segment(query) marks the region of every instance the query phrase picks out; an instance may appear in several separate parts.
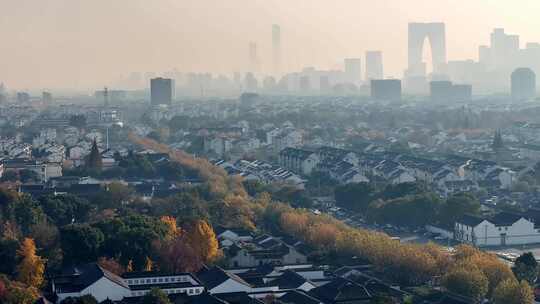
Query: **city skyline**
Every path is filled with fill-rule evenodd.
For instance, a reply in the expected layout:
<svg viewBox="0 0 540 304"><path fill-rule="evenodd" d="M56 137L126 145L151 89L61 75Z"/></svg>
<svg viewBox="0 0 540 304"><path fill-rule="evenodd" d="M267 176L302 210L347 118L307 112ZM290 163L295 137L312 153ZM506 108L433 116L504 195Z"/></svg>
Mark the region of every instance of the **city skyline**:
<svg viewBox="0 0 540 304"><path fill-rule="evenodd" d="M4 9L10 12L0 23L0 33L4 39L0 61L0 79L11 88L78 88L99 87L133 71L168 71L176 68L182 72L205 71L230 75L236 71L246 72L249 62L245 55L245 46L250 40L258 44L261 69L265 74L272 74L272 24L279 24L281 31L280 69L284 72L299 70L307 65L321 69L340 69L343 58L362 57L367 50L381 50L384 55L385 75L401 78L407 63L407 23L412 22L442 22L446 23L448 60L477 59L478 47L489 43L489 35L495 27L505 27L509 33L520 35L522 46L527 42L540 41L540 33L533 29L540 23L529 12L540 7L540 3L533 1L522 1L519 6L499 2L471 1L454 8L448 0L434 4L427 1L413 0L406 4L387 1L368 3L361 1L345 1L339 7L319 1L309 5L305 0L285 4L274 1L234 1L225 5L216 1L206 0L190 3L183 1L158 0L151 3L119 0L112 3L99 0L89 3L60 0L51 0L46 3L25 0L5 4ZM236 18L219 19L225 13Z"/></svg>

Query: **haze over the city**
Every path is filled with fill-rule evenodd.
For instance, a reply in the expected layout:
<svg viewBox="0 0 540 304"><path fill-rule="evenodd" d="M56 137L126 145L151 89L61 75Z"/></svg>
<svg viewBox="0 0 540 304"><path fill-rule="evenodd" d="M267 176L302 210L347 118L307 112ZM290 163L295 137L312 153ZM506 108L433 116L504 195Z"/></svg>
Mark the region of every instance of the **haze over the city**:
<svg viewBox="0 0 540 304"><path fill-rule="evenodd" d="M171 70L223 73L229 75L236 71L246 72L248 65L247 46L250 41L257 42L262 72L271 71L271 24L280 24L282 33L282 71L286 72L312 66L323 69L341 68L343 57L362 57L366 50L380 50L384 53L385 75L401 78L407 65L407 23L412 22L444 22L446 25L448 60L477 59L478 46L489 42L489 35L494 27L503 27L510 33L520 34L522 46L528 41L540 41L540 21L537 17L540 2L536 0L523 0L516 2L497 0L480 0L462 1L440 0L378 1L356 0L331 1L321 0L270 1L256 0L196 0L113 0L76 1L72 0L0 0L0 37L0 79L11 88L87 88L101 86L131 72L161 72Z"/></svg>

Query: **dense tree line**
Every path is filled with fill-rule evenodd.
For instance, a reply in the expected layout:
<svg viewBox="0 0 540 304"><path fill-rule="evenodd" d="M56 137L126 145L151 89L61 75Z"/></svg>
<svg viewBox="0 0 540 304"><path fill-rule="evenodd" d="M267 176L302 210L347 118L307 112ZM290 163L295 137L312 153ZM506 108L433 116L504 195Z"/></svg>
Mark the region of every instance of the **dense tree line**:
<svg viewBox="0 0 540 304"><path fill-rule="evenodd" d="M444 200L437 195L428 191L417 183L405 183L378 188L369 183L355 183L336 187L335 192L336 204L341 207L362 214L371 221L379 223L389 223L399 226L415 228L424 226L428 224L440 224L451 228L457 219L466 214L477 214L480 209L480 202L470 193L458 193Z"/></svg>

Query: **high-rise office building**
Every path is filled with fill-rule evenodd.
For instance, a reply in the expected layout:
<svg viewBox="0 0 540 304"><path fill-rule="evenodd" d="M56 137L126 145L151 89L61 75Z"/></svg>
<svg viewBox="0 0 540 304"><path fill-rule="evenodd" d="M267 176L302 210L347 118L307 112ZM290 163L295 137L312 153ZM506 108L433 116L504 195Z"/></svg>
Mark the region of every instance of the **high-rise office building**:
<svg viewBox="0 0 540 304"><path fill-rule="evenodd" d="M258 81L253 74L254 73L247 73L245 76L244 82L245 84L245 92L257 92L258 90Z"/></svg>
<svg viewBox="0 0 540 304"><path fill-rule="evenodd" d="M366 71L365 76L366 80L377 79L384 79L383 64L382 51L366 51L365 65Z"/></svg>
<svg viewBox="0 0 540 304"><path fill-rule="evenodd" d="M328 75L321 75L319 79L320 84L319 85L320 91L324 93L324 92L328 93L331 89L331 87L330 80Z"/></svg>
<svg viewBox="0 0 540 304"><path fill-rule="evenodd" d="M492 31L490 39L491 43L490 54L492 62L491 63L493 68L498 69L510 68L516 64L515 60L518 55L519 51L519 36L506 34L504 28L497 28Z"/></svg>
<svg viewBox="0 0 540 304"><path fill-rule="evenodd" d="M17 103L21 104L22 103L29 103L30 101L30 97L29 93L25 92L17 92Z"/></svg>
<svg viewBox="0 0 540 304"><path fill-rule="evenodd" d="M310 91L311 89L311 84L310 77L306 75L302 76L301 76L299 80L299 89L300 91L305 93Z"/></svg>
<svg viewBox="0 0 540 304"><path fill-rule="evenodd" d="M260 64L258 55L257 44L254 42L250 42L249 45L249 72L256 73L258 73L260 68Z"/></svg>
<svg viewBox="0 0 540 304"><path fill-rule="evenodd" d="M344 65L346 81L353 84L358 85L360 84L361 78L361 59L359 58L348 58L344 60Z"/></svg>
<svg viewBox="0 0 540 304"><path fill-rule="evenodd" d="M531 69L527 68L517 68L511 75L511 93L513 101L522 101L531 99L535 98L536 94L536 75Z"/></svg>
<svg viewBox="0 0 540 304"><path fill-rule="evenodd" d="M42 93L42 101L44 104L48 104L52 103L53 99L52 94L49 92L45 91L43 92Z"/></svg>
<svg viewBox="0 0 540 304"><path fill-rule="evenodd" d="M174 80L165 78L155 78L151 80L151 105L170 105L174 96Z"/></svg>
<svg viewBox="0 0 540 304"><path fill-rule="evenodd" d="M401 80L393 79L386 79L382 80L371 80L371 98L375 100L388 101L400 101L401 99L402 91Z"/></svg>
<svg viewBox="0 0 540 304"><path fill-rule="evenodd" d="M281 29L279 25L275 24L272 27L272 39L273 61L273 72L275 77L280 76L281 70Z"/></svg>

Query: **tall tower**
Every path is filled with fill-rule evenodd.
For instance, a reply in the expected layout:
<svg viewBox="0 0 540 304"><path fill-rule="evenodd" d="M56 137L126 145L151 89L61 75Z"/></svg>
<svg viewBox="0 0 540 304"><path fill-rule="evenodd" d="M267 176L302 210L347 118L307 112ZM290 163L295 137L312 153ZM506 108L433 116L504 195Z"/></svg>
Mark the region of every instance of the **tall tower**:
<svg viewBox="0 0 540 304"><path fill-rule="evenodd" d="M357 85L360 83L361 79L361 59L359 58L346 58L344 61L344 67L346 79L347 82Z"/></svg>
<svg viewBox="0 0 540 304"><path fill-rule="evenodd" d="M151 80L151 105L171 105L174 94L174 82L172 79L162 78L155 78Z"/></svg>
<svg viewBox="0 0 540 304"><path fill-rule="evenodd" d="M281 72L281 29L279 25L275 24L272 27L272 38L273 60L273 72L275 77L279 76Z"/></svg>
<svg viewBox="0 0 540 304"><path fill-rule="evenodd" d="M422 59L422 55L424 46L424 42L427 38L431 46L432 56L432 62L433 72L436 74L442 73L447 62L446 50L445 23L409 23L408 32L408 74L411 76L426 76L426 65Z"/></svg>
<svg viewBox="0 0 540 304"><path fill-rule="evenodd" d="M259 70L260 64L258 56L257 48L257 44L254 42L250 42L249 45L249 72L256 73L260 72Z"/></svg>
<svg viewBox="0 0 540 304"><path fill-rule="evenodd" d="M108 88L106 87L104 87L104 94L103 92L104 100L104 107L109 107L109 95Z"/></svg>
<svg viewBox="0 0 540 304"><path fill-rule="evenodd" d="M366 80L379 79L384 79L383 65L382 52L380 51L367 51L365 60L366 70L366 74L365 76Z"/></svg>

